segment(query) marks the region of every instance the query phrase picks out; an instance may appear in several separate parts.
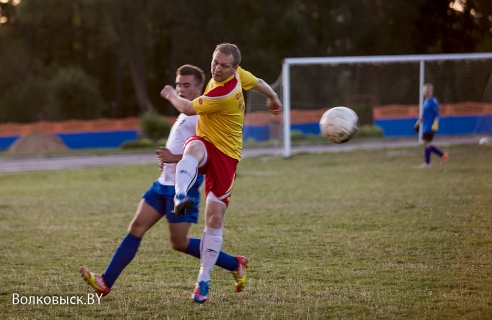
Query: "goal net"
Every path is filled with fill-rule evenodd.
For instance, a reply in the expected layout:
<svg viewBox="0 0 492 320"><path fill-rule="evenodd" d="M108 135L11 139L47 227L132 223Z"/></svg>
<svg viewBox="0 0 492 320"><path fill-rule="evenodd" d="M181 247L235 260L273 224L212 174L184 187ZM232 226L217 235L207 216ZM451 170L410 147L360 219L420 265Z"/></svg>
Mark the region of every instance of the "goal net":
<svg viewBox="0 0 492 320"><path fill-rule="evenodd" d="M421 109L423 98L421 89L424 83L434 83L434 96L439 100L441 110L439 135L459 135L492 134L492 53L475 54L421 55L316 58L288 58L284 60L282 74L272 86L284 102L284 113L280 116L271 116L266 110L264 97L253 90L248 91L244 132L245 140L245 148L264 145L277 152L280 147L285 158L292 154L292 145L299 143L307 144L326 143L320 136L319 121L322 114L331 107L340 106L350 107L358 114L361 127L360 136L374 132L382 132L383 137L418 137L412 129Z"/></svg>

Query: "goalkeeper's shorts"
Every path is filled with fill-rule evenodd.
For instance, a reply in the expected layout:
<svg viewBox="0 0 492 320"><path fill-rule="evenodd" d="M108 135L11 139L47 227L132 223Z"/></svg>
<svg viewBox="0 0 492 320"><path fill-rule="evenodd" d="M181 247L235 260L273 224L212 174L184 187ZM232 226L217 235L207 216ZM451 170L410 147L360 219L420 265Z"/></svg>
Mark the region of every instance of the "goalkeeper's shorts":
<svg viewBox="0 0 492 320"><path fill-rule="evenodd" d="M429 142L431 142L433 140L434 134L435 133L423 133L422 136L422 140Z"/></svg>

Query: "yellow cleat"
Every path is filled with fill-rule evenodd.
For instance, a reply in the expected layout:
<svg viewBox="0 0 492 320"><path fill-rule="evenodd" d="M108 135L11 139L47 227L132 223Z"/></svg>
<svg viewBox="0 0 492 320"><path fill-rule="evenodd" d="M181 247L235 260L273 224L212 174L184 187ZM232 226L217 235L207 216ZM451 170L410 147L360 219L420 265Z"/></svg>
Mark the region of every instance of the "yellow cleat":
<svg viewBox="0 0 492 320"><path fill-rule="evenodd" d="M248 261L246 257L242 256L238 256L234 257L238 260L238 266L236 270L231 272L234 278L235 282L236 293L237 292L241 292L244 288L246 281L246 272Z"/></svg>
<svg viewBox="0 0 492 320"><path fill-rule="evenodd" d="M106 284L102 276L94 273L84 266L81 266L79 269L80 272L82 277L87 284L93 288L95 293L105 296L110 293L111 289Z"/></svg>

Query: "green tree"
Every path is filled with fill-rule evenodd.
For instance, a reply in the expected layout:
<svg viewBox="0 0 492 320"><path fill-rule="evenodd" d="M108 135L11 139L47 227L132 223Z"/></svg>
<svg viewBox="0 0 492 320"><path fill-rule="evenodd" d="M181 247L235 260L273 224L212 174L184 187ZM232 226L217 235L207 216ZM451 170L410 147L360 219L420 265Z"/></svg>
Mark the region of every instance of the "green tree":
<svg viewBox="0 0 492 320"><path fill-rule="evenodd" d="M167 138L170 133L172 125L169 121L163 118L157 113L154 111L149 111L141 115L139 120L144 136L149 139L156 143L161 139Z"/></svg>
<svg viewBox="0 0 492 320"><path fill-rule="evenodd" d="M419 0L416 5L419 11L419 15L415 18L415 25L418 26L414 35L414 49L416 53L459 53L480 51L488 51L492 50L490 39L492 34L492 2L484 0L460 0L438 1L429 1Z"/></svg>
<svg viewBox="0 0 492 320"><path fill-rule="evenodd" d="M83 70L76 68L68 68L59 70L50 83L51 99L51 112L54 120L83 119L97 119L102 115L106 105L99 93L96 80L86 74Z"/></svg>
<svg viewBox="0 0 492 320"><path fill-rule="evenodd" d="M151 1L147 0L140 1L124 0L108 0L104 5L109 10L105 12L108 16L106 21L111 24L107 27L112 33L114 45L118 48L117 52L119 56L124 58L129 69L135 93L139 107L142 112L153 109L152 103L148 97L146 75L147 63L146 59L148 32L146 21L148 17L147 7Z"/></svg>
<svg viewBox="0 0 492 320"><path fill-rule="evenodd" d="M13 86L0 100L0 122L15 122L24 123L35 122L41 120L50 120L49 109L49 98L48 94L49 90L47 83L44 79L31 77Z"/></svg>
<svg viewBox="0 0 492 320"><path fill-rule="evenodd" d="M280 73L282 60L287 57L409 54L431 53L492 52L492 2L488 0L446 0L438 1L416 0L355 0L345 1L323 0L289 0L267 1L249 0L225 1L120 0L23 0L17 5L18 1L5 0L0 3L0 101L21 101L16 98L24 82L33 84L34 79L44 79L49 82L60 69L72 67L78 68L97 80L97 89L107 105L112 106L101 111L103 116L117 117L136 116L154 108L171 115L177 112L158 95L163 85L174 82L176 68L185 63L195 64L205 70L208 77L211 54L216 44L222 42L233 42L239 46L243 55L243 66L269 82L275 81ZM42 117L55 116L42 111ZM313 96L320 95L313 85Z"/></svg>

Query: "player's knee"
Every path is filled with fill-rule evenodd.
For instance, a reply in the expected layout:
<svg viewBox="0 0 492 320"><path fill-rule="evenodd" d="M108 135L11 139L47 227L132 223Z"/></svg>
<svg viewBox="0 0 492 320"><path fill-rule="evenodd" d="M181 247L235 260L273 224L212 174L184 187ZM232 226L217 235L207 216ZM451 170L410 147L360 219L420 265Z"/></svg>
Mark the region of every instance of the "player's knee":
<svg viewBox="0 0 492 320"><path fill-rule="evenodd" d="M205 152L205 148L202 142L194 140L189 142L186 146L184 151L185 155L190 155L194 157L198 162L202 162Z"/></svg>
<svg viewBox="0 0 492 320"><path fill-rule="evenodd" d="M139 237L143 237L143 236L147 230L148 229L147 226L142 223L137 219L133 219L135 220L132 220L128 228L128 232L135 236Z"/></svg>
<svg viewBox="0 0 492 320"><path fill-rule="evenodd" d="M212 217L207 217L206 222L206 226L209 227L216 229L218 229L222 227L223 221L222 217L218 216L210 216Z"/></svg>
<svg viewBox="0 0 492 320"><path fill-rule="evenodd" d="M187 248L188 244L187 239L171 239L171 245L174 250L180 252L185 252Z"/></svg>
<svg viewBox="0 0 492 320"><path fill-rule="evenodd" d="M197 140L191 140L190 142L186 144L185 151L185 152L190 153L195 153L201 151L201 150L203 147L203 143Z"/></svg>

